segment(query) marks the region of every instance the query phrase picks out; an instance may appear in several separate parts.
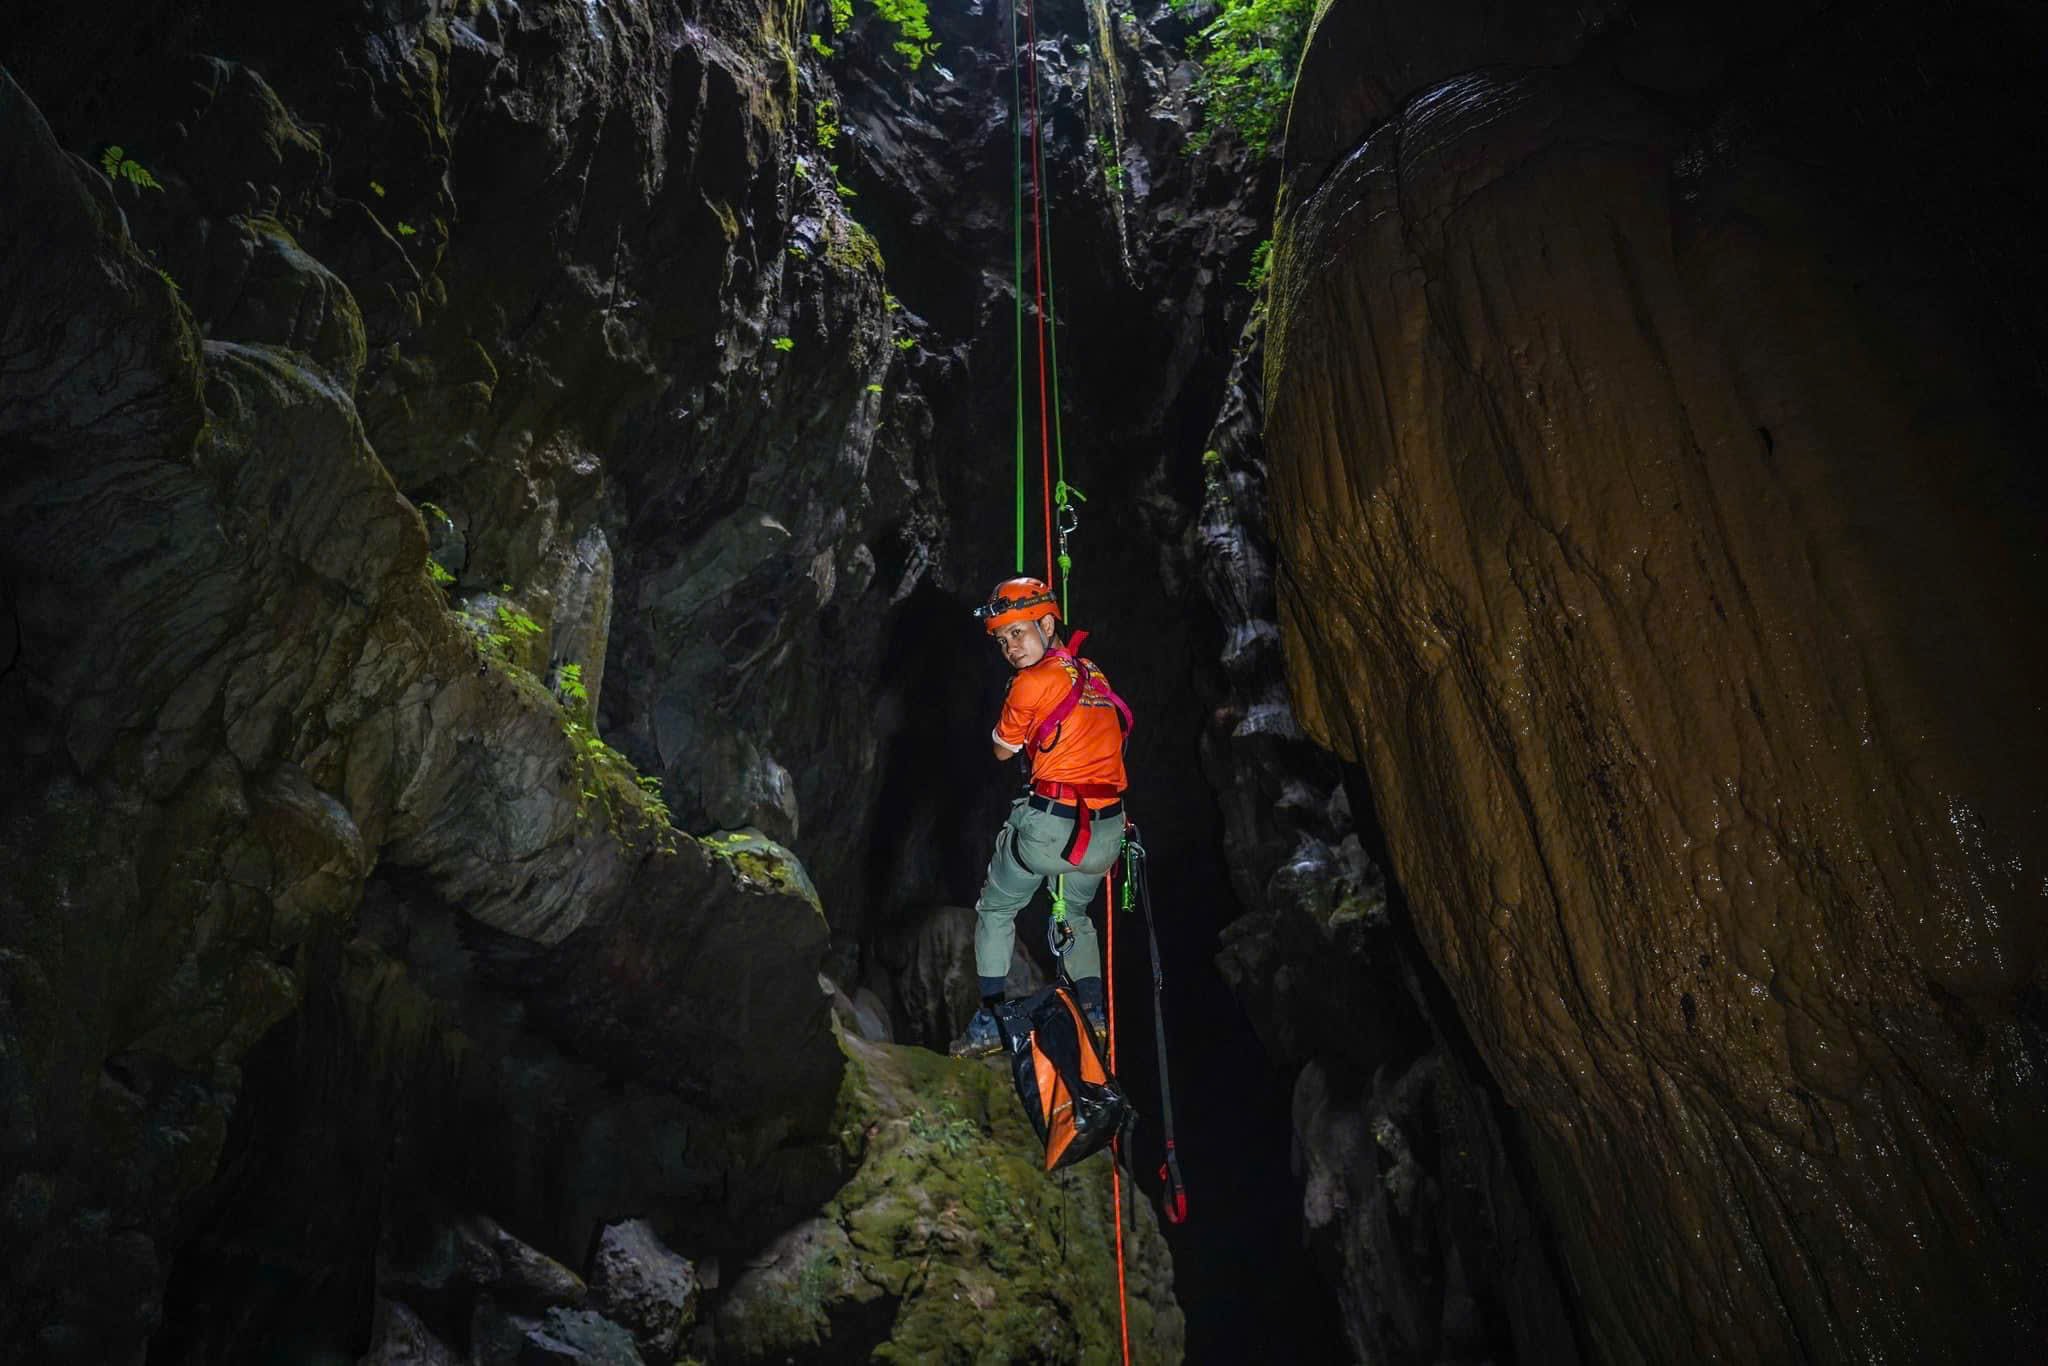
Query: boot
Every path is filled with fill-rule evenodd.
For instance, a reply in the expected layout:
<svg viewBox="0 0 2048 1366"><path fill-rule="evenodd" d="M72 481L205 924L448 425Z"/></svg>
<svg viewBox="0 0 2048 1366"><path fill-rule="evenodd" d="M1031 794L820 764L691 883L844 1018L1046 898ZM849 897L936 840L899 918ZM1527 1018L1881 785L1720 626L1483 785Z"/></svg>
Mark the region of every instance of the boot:
<svg viewBox="0 0 2048 1366"><path fill-rule="evenodd" d="M949 1045L949 1055L956 1058L974 1058L987 1056L1000 1051L1004 1047L1001 1033L992 1007L984 1005L971 1016L962 1035Z"/></svg>
<svg viewBox="0 0 2048 1366"><path fill-rule="evenodd" d="M1096 1043L1097 1050L1106 1057L1107 1043L1107 1018L1104 980L1099 975L1075 980L1073 984L1074 993Z"/></svg>

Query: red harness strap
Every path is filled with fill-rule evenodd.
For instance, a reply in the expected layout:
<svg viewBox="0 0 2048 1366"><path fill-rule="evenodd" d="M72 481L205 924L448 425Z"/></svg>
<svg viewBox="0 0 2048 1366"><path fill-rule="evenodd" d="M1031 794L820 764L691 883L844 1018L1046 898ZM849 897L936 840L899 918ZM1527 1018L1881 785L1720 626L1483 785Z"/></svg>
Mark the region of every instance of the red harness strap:
<svg viewBox="0 0 2048 1366"><path fill-rule="evenodd" d="M1076 809L1075 830L1062 854L1065 861L1077 865L1085 855L1090 843L1093 814L1084 798L1110 798L1118 796L1122 790L1110 784L1077 784L1034 780L1032 787L1036 794L1054 801L1072 802Z"/></svg>
<svg viewBox="0 0 2048 1366"><path fill-rule="evenodd" d="M1042 751L1052 735L1082 701L1085 694L1091 694L1107 700L1118 712L1121 728L1127 737L1134 724L1132 710L1110 687L1089 662L1080 658L1076 652L1087 637L1087 631L1076 631L1066 645L1053 647L1048 653L1053 657L1065 661L1075 669L1076 679L1070 691L1039 726L1033 741L1034 751Z"/></svg>
<svg viewBox="0 0 2048 1366"><path fill-rule="evenodd" d="M1054 647L1049 653L1073 666L1077 678L1068 694L1041 723L1033 739L1033 754L1042 753L1051 737L1088 694L1106 699L1117 710L1121 728L1127 737L1134 723L1131 710L1096 670L1076 653L1089 634L1085 631L1076 631L1066 645ZM1071 802L1076 808L1075 831L1062 855L1066 862L1077 865L1090 847L1092 814L1086 800L1090 798L1115 798L1122 790L1112 784L1077 784L1035 779L1031 787L1037 795L1059 802Z"/></svg>

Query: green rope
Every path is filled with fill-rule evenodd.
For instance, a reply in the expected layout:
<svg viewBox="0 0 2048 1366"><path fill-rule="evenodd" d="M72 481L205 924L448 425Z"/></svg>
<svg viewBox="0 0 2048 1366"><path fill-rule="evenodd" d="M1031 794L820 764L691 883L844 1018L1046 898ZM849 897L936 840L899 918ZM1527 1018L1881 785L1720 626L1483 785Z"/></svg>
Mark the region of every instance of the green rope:
<svg viewBox="0 0 2048 1366"><path fill-rule="evenodd" d="M1044 169L1042 138L1033 144L1041 182L1047 187L1040 210L1043 226L1043 249L1046 279L1047 320L1050 332L1051 389L1056 473L1055 500L1057 506L1064 507L1070 490L1065 479L1062 414L1059 389L1058 332L1059 316L1056 305L1053 264L1050 181ZM1071 621L1070 584L1071 557L1063 551L1058 558L1063 616Z"/></svg>
<svg viewBox="0 0 2048 1366"><path fill-rule="evenodd" d="M1024 365L1024 331L1022 297L1023 148L1016 5L1012 0L1009 9L1012 58L1013 188L1013 295L1015 303L1015 513L1016 573L1021 576L1025 571L1026 497Z"/></svg>

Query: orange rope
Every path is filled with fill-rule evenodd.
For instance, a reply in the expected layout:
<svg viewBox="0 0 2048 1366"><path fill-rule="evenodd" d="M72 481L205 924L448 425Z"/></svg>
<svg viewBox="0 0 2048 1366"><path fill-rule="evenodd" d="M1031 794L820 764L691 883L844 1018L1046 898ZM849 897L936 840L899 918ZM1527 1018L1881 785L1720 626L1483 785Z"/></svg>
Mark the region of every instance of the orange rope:
<svg viewBox="0 0 2048 1366"><path fill-rule="evenodd" d="M1128 1366L1131 1359L1125 1257L1123 1242L1120 1149L1120 1139L1112 1139L1112 1178L1121 1334L1124 1364ZM1107 1004L1109 1071L1114 1077L1116 1066L1116 1018L1114 982L1115 870L1114 865L1105 876L1104 889L1106 951L1105 956L1105 992Z"/></svg>

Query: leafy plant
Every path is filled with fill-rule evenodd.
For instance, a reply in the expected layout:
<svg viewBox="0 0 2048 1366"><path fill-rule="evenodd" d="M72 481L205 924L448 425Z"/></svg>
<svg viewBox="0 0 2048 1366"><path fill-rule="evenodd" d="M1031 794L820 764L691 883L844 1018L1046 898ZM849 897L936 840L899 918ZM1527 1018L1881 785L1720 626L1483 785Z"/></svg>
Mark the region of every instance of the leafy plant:
<svg viewBox="0 0 2048 1366"><path fill-rule="evenodd" d="M368 182L369 188L376 197L381 198L386 197L386 191L384 186L379 182L373 179Z"/></svg>
<svg viewBox="0 0 2048 1366"><path fill-rule="evenodd" d="M1094 141L1099 164L1107 187L1114 192L1121 192L1125 183L1125 169L1117 155L1111 139L1105 134L1098 134Z"/></svg>
<svg viewBox="0 0 2048 1366"><path fill-rule="evenodd" d="M1188 152L1201 151L1222 130L1234 131L1255 155L1264 156L1282 125L1314 0L1220 0L1222 13L1195 34L1188 49L1200 68L1191 90L1204 109L1203 123L1187 141ZM1187 13L1199 0L1168 0L1175 13Z"/></svg>
<svg viewBox="0 0 2048 1366"><path fill-rule="evenodd" d="M172 275L166 270L159 266L151 267L167 285L176 293L182 293L181 287Z"/></svg>
<svg viewBox="0 0 2048 1366"><path fill-rule="evenodd" d="M938 1117L934 1119L921 1108L914 1112L908 1122L909 1131L914 1138L937 1147L950 1156L960 1156L980 1135L980 1128L973 1120L961 1117L951 1102L941 1104Z"/></svg>
<svg viewBox="0 0 2048 1366"><path fill-rule="evenodd" d="M583 667L580 663L570 662L557 666L557 693L570 707L572 711L587 711L590 700L587 687L583 679Z"/></svg>
<svg viewBox="0 0 2048 1366"><path fill-rule="evenodd" d="M938 48L933 39L926 0L875 0L876 11L882 18L896 24L900 36L892 44L892 49L904 58L912 70L918 69L926 56L936 52Z"/></svg>
<svg viewBox="0 0 2048 1366"><path fill-rule="evenodd" d="M497 618L511 638L526 638L540 633L542 628L538 622L529 615L516 609L505 603L499 603L496 609Z"/></svg>
<svg viewBox="0 0 2048 1366"><path fill-rule="evenodd" d="M445 587L456 583L456 576L437 561L430 557L427 561L427 572L431 581L437 585Z"/></svg>
<svg viewBox="0 0 2048 1366"><path fill-rule="evenodd" d="M1272 240L1268 238L1261 241L1253 248L1248 277L1241 283L1247 288L1256 292L1264 289L1270 277Z"/></svg>
<svg viewBox="0 0 2048 1366"><path fill-rule="evenodd" d="M819 102L815 112L817 146L822 150L828 152L834 149L840 130L837 122L838 114L836 102L830 99Z"/></svg>
<svg viewBox="0 0 2048 1366"><path fill-rule="evenodd" d="M396 231L402 237L409 237L416 235L417 229L408 223L401 221L396 224Z"/></svg>
<svg viewBox="0 0 2048 1366"><path fill-rule="evenodd" d="M636 776L636 782L643 794L643 804L652 816L664 825L672 823L672 812L664 800L662 780L658 776L642 774Z"/></svg>
<svg viewBox="0 0 2048 1366"><path fill-rule="evenodd" d="M831 45L825 42L817 33L808 34L808 43L814 53L821 57L829 59L836 55L836 49Z"/></svg>
<svg viewBox="0 0 2048 1366"><path fill-rule="evenodd" d="M794 339L786 335L773 338L770 343L773 348L781 352L791 352L795 345Z"/></svg>
<svg viewBox="0 0 2048 1366"><path fill-rule="evenodd" d="M843 34L850 24L852 17L852 0L828 0L828 17L832 32L836 36Z"/></svg>
<svg viewBox="0 0 2048 1366"><path fill-rule="evenodd" d="M866 392L873 394L880 394L884 392L882 384L876 383L869 383L866 387Z"/></svg>
<svg viewBox="0 0 2048 1366"><path fill-rule="evenodd" d="M915 337L906 335L895 339L894 344L899 351L907 351L917 345Z"/></svg>
<svg viewBox="0 0 2048 1366"><path fill-rule="evenodd" d="M109 178L118 182L124 180L140 189L162 190L163 186L143 165L127 156L123 148L118 145L110 145L103 150L100 160L103 169Z"/></svg>

